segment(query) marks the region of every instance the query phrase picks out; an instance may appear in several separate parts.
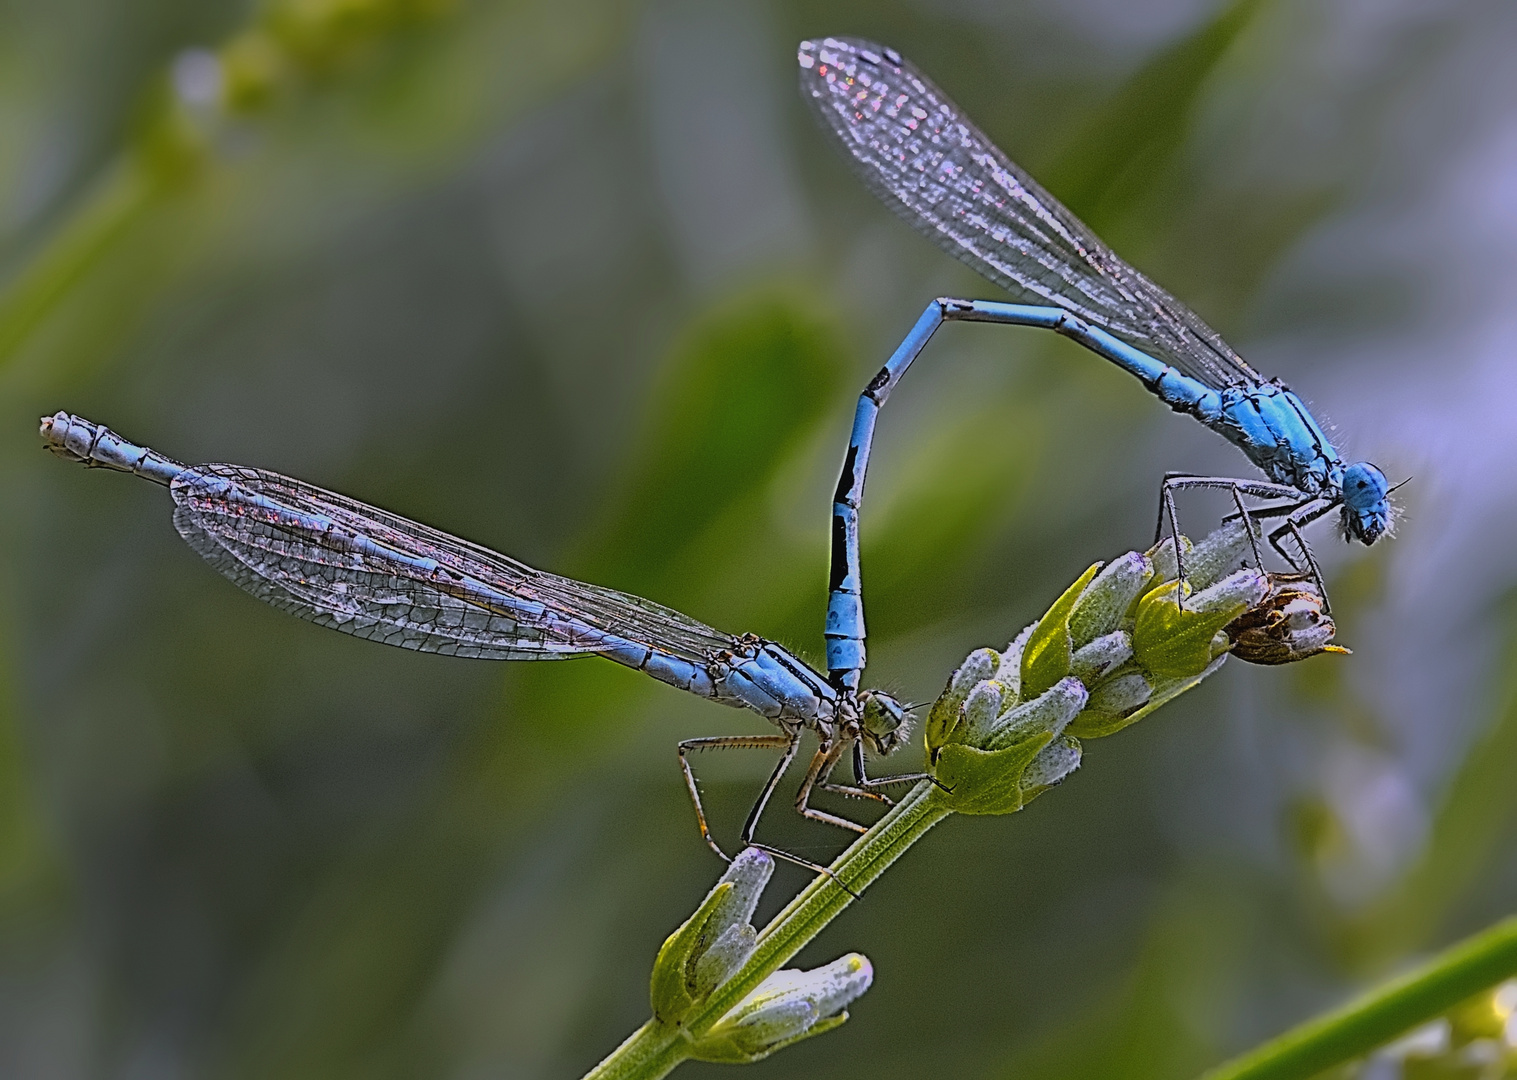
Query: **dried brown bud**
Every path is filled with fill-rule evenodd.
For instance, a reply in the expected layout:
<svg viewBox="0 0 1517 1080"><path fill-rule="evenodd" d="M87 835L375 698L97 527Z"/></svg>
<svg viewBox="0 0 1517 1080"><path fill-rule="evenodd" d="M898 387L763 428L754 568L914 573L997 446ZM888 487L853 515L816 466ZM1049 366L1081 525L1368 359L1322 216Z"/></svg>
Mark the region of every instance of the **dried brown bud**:
<svg viewBox="0 0 1517 1080"><path fill-rule="evenodd" d="M1297 661L1323 652L1346 653L1350 650L1331 643L1336 631L1335 624L1325 608L1325 600L1312 575L1269 573L1270 592L1259 604L1245 612L1223 629L1233 644L1232 654L1247 662L1264 665L1277 665Z"/></svg>

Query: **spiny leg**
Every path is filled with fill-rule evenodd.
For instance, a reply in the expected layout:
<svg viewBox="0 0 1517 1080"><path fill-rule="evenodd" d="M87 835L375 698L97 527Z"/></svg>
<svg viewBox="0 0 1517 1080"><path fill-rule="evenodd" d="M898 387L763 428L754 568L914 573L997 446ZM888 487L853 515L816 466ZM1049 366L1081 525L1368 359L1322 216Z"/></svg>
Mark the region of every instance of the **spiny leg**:
<svg viewBox="0 0 1517 1080"><path fill-rule="evenodd" d="M1164 526L1166 520L1167 496L1172 481L1190 478L1191 474L1172 471L1167 471L1161 481L1160 495L1158 504L1153 546L1157 546L1162 539Z"/></svg>
<svg viewBox="0 0 1517 1080"><path fill-rule="evenodd" d="M1248 508L1248 515L1256 521L1282 518L1300 511L1304 506L1317 503L1318 499L1311 499L1303 500L1299 497L1288 502ZM1223 517L1222 521L1226 523L1237 519L1238 514L1231 513Z"/></svg>
<svg viewBox="0 0 1517 1080"><path fill-rule="evenodd" d="M1268 540L1273 549L1284 559L1294 572L1301 573L1304 569L1300 559L1283 546L1282 539L1288 535L1292 535L1291 524L1287 521L1269 534Z"/></svg>
<svg viewBox="0 0 1517 1080"><path fill-rule="evenodd" d="M848 742L841 739L830 744L824 741L814 755L802 784L798 791L795 803L795 810L806 818L830 824L859 833L868 832L868 827L839 816L809 807L809 799L814 788L825 785L831 771L847 748Z"/></svg>
<svg viewBox="0 0 1517 1080"><path fill-rule="evenodd" d="M1330 600L1320 568L1314 553L1302 534L1301 527L1292 519L1288 524L1309 566L1319 593L1322 597L1324 614L1328 616L1332 615Z"/></svg>
<svg viewBox="0 0 1517 1080"><path fill-rule="evenodd" d="M820 790L849 797L867 799L877 801L888 807L894 807L894 800L882 793L850 785L840 784L829 781L820 783L816 787Z"/></svg>
<svg viewBox="0 0 1517 1080"><path fill-rule="evenodd" d="M1291 519L1287 524L1301 551L1308 564L1309 568L1323 601L1323 609L1325 614L1331 616L1330 602L1319 565L1312 550L1302 534L1300 526Z"/></svg>
<svg viewBox="0 0 1517 1080"><path fill-rule="evenodd" d="M825 782L820 785L822 790L852 797L873 799L882 802L887 806L893 806L895 802L875 789L928 779L939 786L943 786L928 773L896 774L876 779L869 778L866 772L863 740L854 740L852 758L855 785L847 785Z"/></svg>
<svg viewBox="0 0 1517 1080"><path fill-rule="evenodd" d="M687 757L690 751L715 749L783 749L785 753L750 815L744 830L743 840L746 847L751 839L751 829L769 796L786 768L794 758L799 742L799 732L786 735L750 736L718 736L689 739L678 743L678 758L696 814L701 835L710 848L725 862L732 861L714 840L709 829L693 771Z"/></svg>
<svg viewBox="0 0 1517 1080"><path fill-rule="evenodd" d="M1255 566L1260 572L1264 571L1262 555L1258 541L1256 524L1249 510L1243 502L1241 493L1236 485L1230 489L1239 517L1244 523L1246 533L1255 561Z"/></svg>
<svg viewBox="0 0 1517 1080"><path fill-rule="evenodd" d="M840 881L827 867L767 844L756 842L752 838L758 819L782 776L795 757L800 741L800 730L790 734L766 736L715 736L683 740L678 745L679 761L696 814L702 837L711 849L725 862L732 862L711 835L693 772L686 755L692 750L723 749L784 749L783 754L750 813L743 830L742 841L744 847L751 847L833 879L838 886L856 898L858 894Z"/></svg>
<svg viewBox="0 0 1517 1080"><path fill-rule="evenodd" d="M1173 487L1167 478L1161 486L1161 500L1170 525L1170 532L1176 564L1176 580L1175 599L1178 610L1183 611L1185 576L1182 545L1180 539Z"/></svg>
<svg viewBox="0 0 1517 1080"><path fill-rule="evenodd" d="M1333 503L1315 499L1300 503L1291 510L1282 524L1269 535L1269 543L1291 566L1296 572L1305 572L1297 558L1284 548L1281 541L1284 536L1290 535L1296 540L1300 553L1308 563L1308 568L1316 564L1300 531L1301 527L1318 519L1333 509Z"/></svg>
<svg viewBox="0 0 1517 1080"><path fill-rule="evenodd" d="M1183 583L1185 577L1174 496L1175 489L1204 488L1229 491L1244 522L1257 563L1262 571L1262 556L1253 527L1253 520L1260 512L1249 510L1242 501L1244 495L1256 498L1291 499L1290 508L1297 509L1302 506L1299 492L1284 485L1233 478L1167 472L1161 484L1159 516L1156 526L1155 545L1159 540L1167 517L1175 550L1178 581ZM1177 601L1183 609L1183 594L1177 587ZM1223 520L1233 520L1231 514Z"/></svg>
<svg viewBox="0 0 1517 1080"><path fill-rule="evenodd" d="M834 875L830 869L817 863L770 845L755 841L753 837L760 817L781 778L795 757L800 742L800 732L798 728L790 737L786 752L775 768L746 820L742 834L742 841L745 847L753 847L774 856L831 878L837 885L856 899L858 895Z"/></svg>
<svg viewBox="0 0 1517 1080"><path fill-rule="evenodd" d="M1285 551L1280 541L1284 535L1291 535L1305 560L1322 599L1324 614L1331 616L1330 601L1320 567L1310 546L1301 531L1303 526L1319 518L1331 510L1333 506L1329 504L1322 507L1302 508L1288 517L1284 523L1270 534L1270 543L1299 573L1300 567Z"/></svg>
<svg viewBox="0 0 1517 1080"><path fill-rule="evenodd" d="M1277 516L1280 511L1297 509L1316 499L1303 499L1302 493L1296 489L1285 485L1239 478L1212 476L1174 472L1167 472L1161 484L1160 518L1156 528L1155 543L1159 541L1164 520L1162 498L1165 489L1209 488L1216 490L1234 490L1251 498L1288 500L1281 507L1253 509L1249 511L1252 516Z"/></svg>
<svg viewBox="0 0 1517 1080"><path fill-rule="evenodd" d="M798 749L800 738L800 728L796 730L788 736L789 741L785 753L776 765L758 798L751 809L743 827L741 838L745 846L752 844L758 822L769 800L783 775L793 761Z"/></svg>

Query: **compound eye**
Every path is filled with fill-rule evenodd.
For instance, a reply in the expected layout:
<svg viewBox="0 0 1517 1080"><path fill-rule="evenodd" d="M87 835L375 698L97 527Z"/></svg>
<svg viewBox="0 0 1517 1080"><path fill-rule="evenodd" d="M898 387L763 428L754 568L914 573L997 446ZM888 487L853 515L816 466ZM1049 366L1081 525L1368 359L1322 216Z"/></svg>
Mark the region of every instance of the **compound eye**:
<svg viewBox="0 0 1517 1080"><path fill-rule="evenodd" d="M890 735L904 720L904 711L898 703L887 695L878 693L869 693L863 703L862 717L864 729L877 736Z"/></svg>

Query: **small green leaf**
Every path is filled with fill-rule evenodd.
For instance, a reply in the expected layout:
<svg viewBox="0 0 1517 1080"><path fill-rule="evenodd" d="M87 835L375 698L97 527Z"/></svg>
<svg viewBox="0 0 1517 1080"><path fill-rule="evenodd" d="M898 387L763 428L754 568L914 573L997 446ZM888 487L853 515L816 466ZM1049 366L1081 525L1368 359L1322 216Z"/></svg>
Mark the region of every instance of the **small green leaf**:
<svg viewBox="0 0 1517 1080"><path fill-rule="evenodd" d="M1134 659L1146 672L1162 678L1184 678L1201 673L1216 657L1212 640L1222 628L1248 608L1247 601L1241 601L1201 612L1189 605L1182 610L1176 600L1178 583L1170 582L1147 593L1139 600L1133 632Z"/></svg>
<svg viewBox="0 0 1517 1080"><path fill-rule="evenodd" d="M938 750L950 740L959 721L958 706L945 706L940 698L929 713L924 729L924 740L929 760L934 760Z"/></svg>
<svg viewBox="0 0 1517 1080"><path fill-rule="evenodd" d="M1028 639L1023 650L1021 663L1020 696L1025 700L1039 696L1070 673L1073 652L1069 621L1077 601L1103 565L1097 562L1091 566L1053 605L1039 622Z"/></svg>
<svg viewBox="0 0 1517 1080"><path fill-rule="evenodd" d="M1052 738L1051 733L1044 732L1000 750L984 751L962 744L954 743L940 748L933 775L947 791L943 802L956 812L973 815L1008 814L1020 809L1025 799L1020 782L1027 766Z"/></svg>
<svg viewBox="0 0 1517 1080"><path fill-rule="evenodd" d="M733 882L723 881L715 886L692 916L665 940L655 959L650 985L650 999L654 1016L665 1023L678 1023L696 1003L694 993L694 958L704 952L712 921L735 888Z"/></svg>

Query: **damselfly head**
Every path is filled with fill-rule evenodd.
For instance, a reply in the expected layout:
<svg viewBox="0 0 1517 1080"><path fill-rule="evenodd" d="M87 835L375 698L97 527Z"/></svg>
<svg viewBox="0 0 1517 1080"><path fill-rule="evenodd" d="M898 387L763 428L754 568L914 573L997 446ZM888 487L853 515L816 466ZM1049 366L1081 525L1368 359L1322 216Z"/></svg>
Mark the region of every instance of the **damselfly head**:
<svg viewBox="0 0 1517 1080"><path fill-rule="evenodd" d="M1382 536L1390 532L1393 514L1388 495L1392 490L1382 470L1367 462L1359 462L1348 466L1343 473L1342 493L1341 524L1346 537L1371 545Z"/></svg>
<svg viewBox="0 0 1517 1080"><path fill-rule="evenodd" d="M908 738L910 731L910 717L908 709L892 696L877 690L866 690L859 693L860 719L861 733L868 746L881 755L887 755Z"/></svg>

